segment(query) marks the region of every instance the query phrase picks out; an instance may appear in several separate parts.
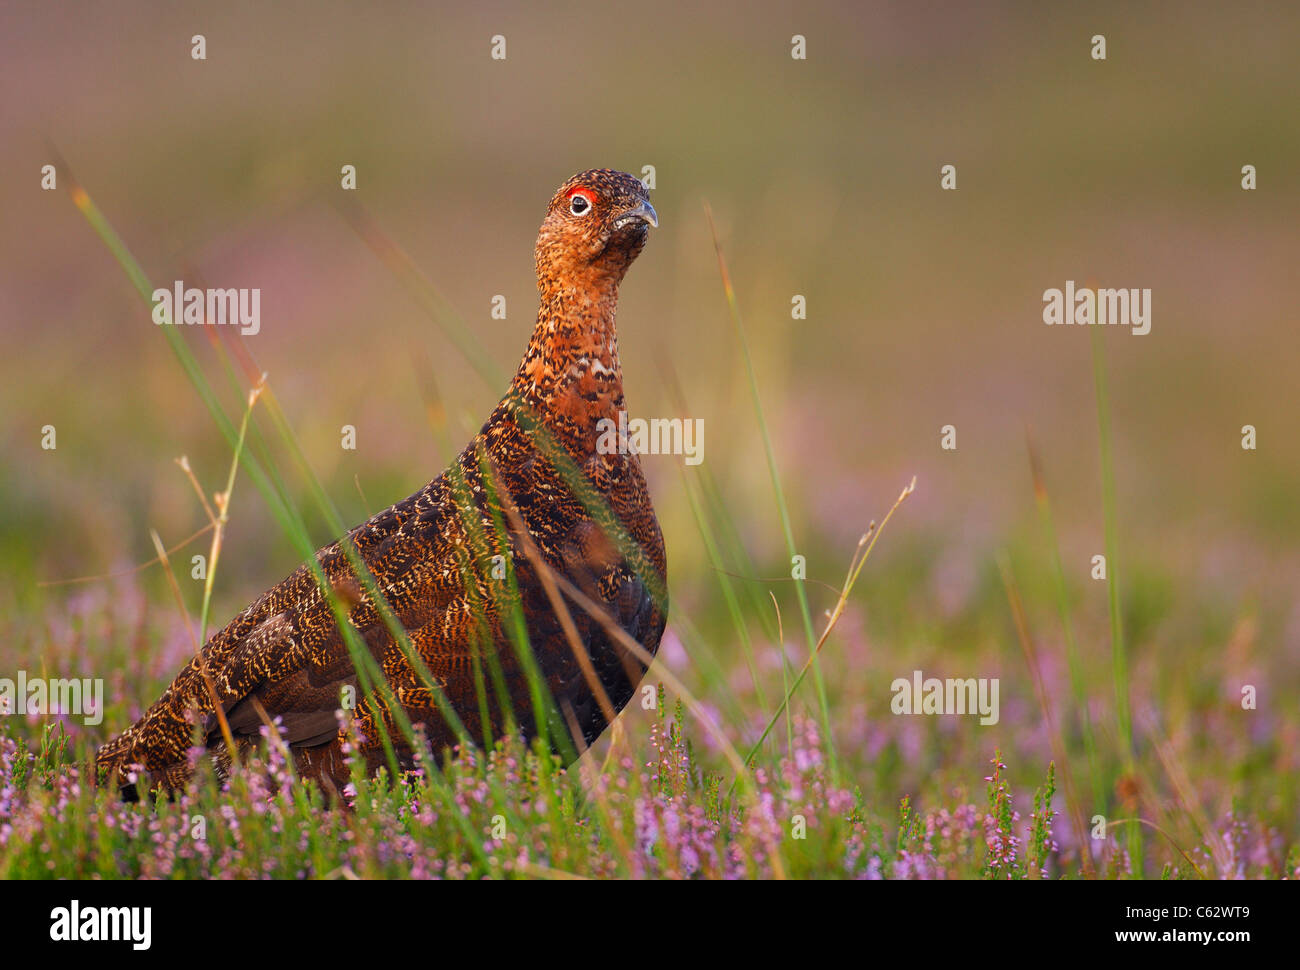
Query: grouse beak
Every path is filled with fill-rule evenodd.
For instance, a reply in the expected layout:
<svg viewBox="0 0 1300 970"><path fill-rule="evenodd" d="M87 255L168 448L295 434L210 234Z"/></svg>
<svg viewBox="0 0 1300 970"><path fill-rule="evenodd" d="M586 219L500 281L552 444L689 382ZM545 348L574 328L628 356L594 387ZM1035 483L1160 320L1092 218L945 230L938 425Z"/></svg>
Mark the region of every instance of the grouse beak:
<svg viewBox="0 0 1300 970"><path fill-rule="evenodd" d="M615 230L619 230L632 223L639 221L653 227L658 228L657 214L648 201L639 201L636 205L620 213L616 217L613 225Z"/></svg>

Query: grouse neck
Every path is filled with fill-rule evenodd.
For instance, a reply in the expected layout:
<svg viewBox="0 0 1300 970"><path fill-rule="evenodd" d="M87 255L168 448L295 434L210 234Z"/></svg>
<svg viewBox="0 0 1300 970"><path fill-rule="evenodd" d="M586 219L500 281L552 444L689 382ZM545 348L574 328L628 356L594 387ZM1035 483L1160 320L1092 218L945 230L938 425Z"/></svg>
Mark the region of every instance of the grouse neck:
<svg viewBox="0 0 1300 970"><path fill-rule="evenodd" d="M543 293L535 330L514 381L514 391L524 402L537 409L571 446L583 451L594 448L602 419L616 420L625 406L616 333L617 284L604 291L558 289Z"/></svg>

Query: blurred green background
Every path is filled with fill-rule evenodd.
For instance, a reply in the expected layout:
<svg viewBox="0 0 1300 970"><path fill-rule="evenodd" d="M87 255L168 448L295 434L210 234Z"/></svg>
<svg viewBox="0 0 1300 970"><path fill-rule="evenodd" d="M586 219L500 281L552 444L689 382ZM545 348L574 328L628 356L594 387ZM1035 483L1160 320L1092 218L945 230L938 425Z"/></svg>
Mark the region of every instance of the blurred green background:
<svg viewBox="0 0 1300 970"><path fill-rule="evenodd" d="M1300 737L1293 703L1300 649L1300 469L1296 292L1300 195L1300 9L1281 5L981 5L663 2L652 4L305 4L4 5L1 9L0 329L10 351L0 358L0 552L11 657L68 591L36 582L122 570L152 557L149 528L174 543L204 525L202 510L172 459L185 453L209 492L223 483L230 451L119 268L64 193L39 190L53 144L159 286L177 280L262 289L262 333L243 342L269 377L313 464L347 521L356 521L424 485L451 457L431 429L420 385L432 378L458 448L504 390L484 382L333 207L342 164L358 167L357 198L438 288L505 375L515 368L535 318L532 242L551 192L581 168L656 169L659 226L623 287L618 327L632 416L678 415L673 385L705 425L705 462L762 577L790 570L735 332L729 320L703 206L712 205L737 291L797 540L813 579L838 585L857 537L915 474L919 484L873 555L843 627L864 650L835 680L840 709L890 732L887 683L919 663L938 676L1023 676L993 555L1009 547L1045 650L1059 656L1060 639L1024 444L1029 423L1041 453L1101 722L1110 718L1105 586L1087 577L1103 539L1097 424L1088 332L1042 324L1042 292L1070 280L1153 290L1151 334L1108 332L1122 576L1137 707L1231 711L1239 680L1256 670L1274 742ZM643 461L667 540L674 602L739 667L734 638L685 493L681 458L650 456ZM237 483L213 619L225 619L296 565L294 553L246 478ZM1015 745L1016 718L994 729L961 728L981 750ZM775 584L795 662L804 656L790 584ZM901 785L949 762L942 744L914 755ZM1003 704L1035 721L1033 694L1003 685ZM191 328L185 338L225 388L208 343ZM174 610L156 568L143 579L160 611ZM939 191L940 165L957 166L958 191ZM1202 673L1197 703L1190 701L1182 664ZM355 453L338 447L342 424L359 429ZM1241 425L1257 426L1259 450L1241 450ZM939 449L942 425L958 427L958 450ZM1257 166L1259 190L1241 190L1242 165ZM807 296L808 320L791 320L791 295ZM1230 670L1217 670L1230 641L1244 643ZM807 36L807 60L790 58L791 35ZM44 424L58 427L57 451L39 447ZM492 295L507 297L508 319L490 319ZM1107 60L1089 57L1094 33L1107 36ZM207 60L190 59L194 33L206 35ZM494 34L506 36L507 60L489 58Z"/></svg>

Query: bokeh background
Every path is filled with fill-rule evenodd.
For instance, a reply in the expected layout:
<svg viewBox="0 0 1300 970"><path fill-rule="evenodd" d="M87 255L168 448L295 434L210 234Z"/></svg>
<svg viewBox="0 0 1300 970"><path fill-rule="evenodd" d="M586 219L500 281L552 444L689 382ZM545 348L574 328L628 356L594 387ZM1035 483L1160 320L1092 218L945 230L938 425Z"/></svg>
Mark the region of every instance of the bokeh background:
<svg viewBox="0 0 1300 970"><path fill-rule="evenodd" d="M142 4L0 5L0 331L9 351L0 357L0 668L60 660L58 636L99 597L120 603L126 579L57 587L39 583L126 570L153 557L150 527L171 544L204 525L202 509L172 459L186 454L209 493L223 484L230 451L122 272L63 191L40 191L40 168L59 152L155 282L262 288L262 332L243 343L269 377L313 467L349 523L417 490L450 459L441 431L459 447L499 397L336 209L341 165L358 167L357 199L429 279L504 376L515 368L535 317L532 242L553 188L584 167L654 168L660 226L623 286L618 334L632 415L703 418L705 466L652 455L644 463L668 546L675 612L663 658L745 739L765 720L687 496L691 476L710 475L759 577L788 576L789 565L736 333L728 315L703 205L711 205L730 267L796 536L813 580L838 586L858 537L915 474L919 484L879 543L826 654L837 735L859 782L886 805L906 793L981 786L982 762L999 746L1037 779L1051 751L994 562L1005 551L1023 591L1048 686L1076 745L1048 546L1037 521L1024 434L1031 424L1053 504L1090 701L1108 766L1118 765L1105 585L1088 577L1104 533L1096 399L1087 330L1042 325L1042 292L1070 280L1153 290L1150 335L1105 334L1113 419L1120 581L1139 729L1143 809L1162 805L1167 778L1151 738L1166 740L1210 817L1242 804L1294 837L1300 688L1300 469L1296 292L1300 201L1300 10L1286 5L980 5L660 2L592 4ZM250 483L238 481L213 614L220 623L293 568L296 556ZM890 717L888 683L919 666L932 676L1002 677L1002 724ZM142 611L172 632L137 644L162 679L187 648L159 569L129 579ZM791 585L758 582L781 602L791 663L807 656ZM781 682L771 616L746 615L764 675ZM184 335L218 386L227 387L209 343L192 329ZM1241 684L1259 687L1260 710L1240 712ZM1116 767L1088 803L1113 805ZM957 166L958 191L939 191L940 165ZM342 424L359 429L355 453L338 447ZM1241 425L1258 428L1258 451L1242 451ZM944 424L959 429L956 452L939 449ZM1241 190L1242 165L1257 166L1258 190ZM58 450L40 449L44 424L58 427ZM806 35L807 60L790 58L791 35ZM807 320L791 320L792 295L807 297ZM194 33L206 35L207 60L190 59ZM1107 36L1107 60L1089 57L1095 33ZM507 60L489 58L494 34L506 36ZM95 626L87 621L79 648L94 656ZM507 319L490 318L493 295L507 297ZM815 610L834 596L814 585ZM334 537L309 516L320 544Z"/></svg>

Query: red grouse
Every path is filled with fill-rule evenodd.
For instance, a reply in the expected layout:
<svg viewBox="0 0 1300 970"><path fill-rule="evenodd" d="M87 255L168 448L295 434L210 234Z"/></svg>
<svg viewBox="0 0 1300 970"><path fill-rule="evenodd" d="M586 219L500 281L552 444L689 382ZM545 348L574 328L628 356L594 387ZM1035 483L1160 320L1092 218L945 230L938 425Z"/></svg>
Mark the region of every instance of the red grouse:
<svg viewBox="0 0 1300 970"><path fill-rule="evenodd" d="M231 758L212 699L217 698L238 750L256 743L265 718L278 718L301 775L339 787L348 777L337 713L345 693L354 695L358 752L371 772L388 763L385 732L401 768L413 768L416 758L392 707L421 728L436 754L459 740L439 702L448 704L467 733L479 743L515 728L532 737L543 718L555 745L557 731L592 742L631 697L646 668L618 634L620 629L653 655L666 623L666 550L634 449L607 445L625 405L614 323L619 285L658 220L642 183L628 173L594 169L569 178L551 200L535 249L540 306L532 339L505 396L450 468L407 499L373 516L346 536L373 579L356 574L340 541L319 550L317 560L331 591L327 594L304 564L216 633L139 721L98 750L97 764L129 792L127 767L141 764L154 784L169 791L185 784L191 771L188 753L197 732L224 772ZM346 610L346 621L382 671L395 702L363 690L330 601ZM377 588L392 610L387 622L369 591ZM409 649L393 633L394 622L409 635Z"/></svg>

